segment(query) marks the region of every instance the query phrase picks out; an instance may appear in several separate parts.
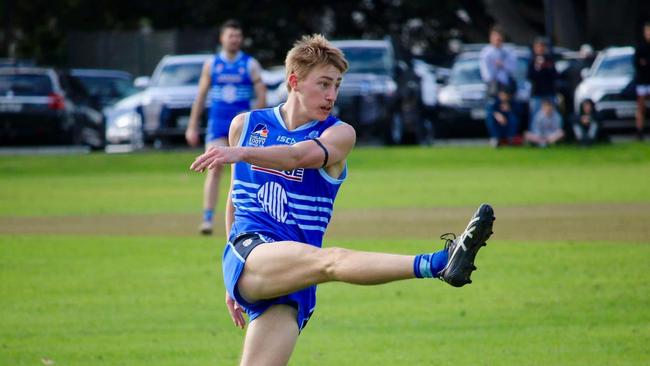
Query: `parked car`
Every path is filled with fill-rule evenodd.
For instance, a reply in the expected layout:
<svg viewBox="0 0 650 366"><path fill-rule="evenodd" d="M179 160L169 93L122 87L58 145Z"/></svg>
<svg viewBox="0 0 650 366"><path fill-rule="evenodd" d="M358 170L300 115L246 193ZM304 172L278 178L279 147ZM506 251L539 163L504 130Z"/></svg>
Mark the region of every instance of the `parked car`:
<svg viewBox="0 0 650 366"><path fill-rule="evenodd" d="M633 129L636 109L636 98L633 81L634 77L633 54L634 56L634 47L615 47L603 50L597 56L590 69L583 69L583 80L575 90L574 103L574 110L578 110L580 103L586 99L590 99L595 103L595 108L602 120L602 126L603 130L624 129Z"/></svg>
<svg viewBox="0 0 650 366"><path fill-rule="evenodd" d="M438 95L438 118L434 124L434 129L437 136L453 135L458 136L476 135L487 136L487 131L485 125L487 98L487 88L480 75L479 61L480 47L471 47L469 51L461 52L455 59L446 85L441 88ZM520 105L519 114L525 119L528 102L530 98L531 86L527 78L527 69L530 57L530 51L526 48L514 48L517 58L517 64L516 71L514 76L517 82L517 89L514 99Z"/></svg>
<svg viewBox="0 0 650 366"><path fill-rule="evenodd" d="M84 86L64 73L57 73L54 69L31 67L2 67L0 71L0 140L1 144L32 143L65 143L82 144L101 149L104 145L103 115L94 107L91 96L87 92Z"/></svg>
<svg viewBox="0 0 650 366"><path fill-rule="evenodd" d="M418 141L428 139L422 116L421 84L420 79L409 62L398 57L390 39L382 40L348 40L336 41L332 43L343 51L349 63L349 69L343 78L334 112L340 118L354 126L358 134L363 136L370 133L382 136L388 144L402 144L408 135L414 136Z"/></svg>
<svg viewBox="0 0 650 366"><path fill-rule="evenodd" d="M127 72L118 70L100 69L84 69L78 68L68 70L68 75L80 81L101 110L111 107L118 101L126 97L137 93L138 91L134 84L133 76Z"/></svg>
<svg viewBox="0 0 650 366"><path fill-rule="evenodd" d="M204 62L214 56L208 54L202 55L187 55L165 56L158 64L151 78L141 77L137 79L137 84L147 87L142 91L119 101L109 112L106 131L107 141L112 144L130 144L135 148L141 147L145 144L153 143L155 147L161 147L171 142L182 140L188 123L192 105L198 91L198 84ZM207 111L203 116L200 133L204 134L207 121ZM205 108L209 108L208 102Z"/></svg>

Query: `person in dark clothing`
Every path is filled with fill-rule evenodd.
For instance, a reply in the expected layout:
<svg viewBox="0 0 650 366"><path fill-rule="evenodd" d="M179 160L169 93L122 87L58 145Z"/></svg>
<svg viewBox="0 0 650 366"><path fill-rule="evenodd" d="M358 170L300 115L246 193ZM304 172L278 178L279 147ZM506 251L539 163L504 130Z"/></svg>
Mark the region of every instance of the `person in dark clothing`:
<svg viewBox="0 0 650 366"><path fill-rule="evenodd" d="M552 56L547 49L547 39L543 37L537 37L533 44L533 55L529 63L528 68L527 77L530 82L532 87L529 107L530 113L530 117L529 121L532 123L534 116L540 111L542 100L551 100L555 101L556 91L555 85L558 74L555 67L555 63Z"/></svg>
<svg viewBox="0 0 650 366"><path fill-rule="evenodd" d="M519 120L513 106L510 95L506 89L500 89L497 95L496 101L487 107L486 126L490 135L490 144L494 147L506 145L521 145L521 137L517 135L519 124Z"/></svg>
<svg viewBox="0 0 650 366"><path fill-rule="evenodd" d="M636 85L637 103L636 119L637 137L639 140L643 140L644 136L644 126L646 107L646 100L650 95L650 22L645 22L643 29L643 41L637 45L634 56L635 78Z"/></svg>
<svg viewBox="0 0 650 366"><path fill-rule="evenodd" d="M585 99L580 105L580 110L575 116L572 126L575 137L577 142L584 146L588 146L596 142L600 125L600 121L593 102L589 99Z"/></svg>

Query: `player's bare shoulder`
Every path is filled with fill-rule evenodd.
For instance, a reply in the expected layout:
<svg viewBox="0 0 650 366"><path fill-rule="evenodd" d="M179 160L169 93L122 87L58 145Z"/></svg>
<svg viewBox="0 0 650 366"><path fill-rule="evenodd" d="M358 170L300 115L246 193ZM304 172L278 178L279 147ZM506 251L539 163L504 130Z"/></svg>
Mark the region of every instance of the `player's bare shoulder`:
<svg viewBox="0 0 650 366"><path fill-rule="evenodd" d="M338 145L345 146L349 147L349 150L353 148L356 142L356 132L354 128L349 124L345 122L341 121L326 129L321 135L321 139L325 139L329 141Z"/></svg>
<svg viewBox="0 0 650 366"><path fill-rule="evenodd" d="M244 125L249 112L245 112L237 115L233 119L230 126L229 133L228 137L230 146L237 146L238 143L243 132Z"/></svg>

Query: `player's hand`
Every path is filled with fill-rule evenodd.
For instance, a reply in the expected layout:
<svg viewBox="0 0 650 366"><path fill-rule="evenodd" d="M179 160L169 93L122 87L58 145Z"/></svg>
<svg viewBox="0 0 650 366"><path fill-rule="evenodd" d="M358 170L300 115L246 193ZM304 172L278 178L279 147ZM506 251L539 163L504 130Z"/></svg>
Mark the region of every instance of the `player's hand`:
<svg viewBox="0 0 650 366"><path fill-rule="evenodd" d="M190 146L194 147L198 146L200 141L199 136L199 130L196 128L189 127L186 129L185 136L186 140Z"/></svg>
<svg viewBox="0 0 650 366"><path fill-rule="evenodd" d="M225 296L225 300L228 311L233 321L234 325L241 329L244 329L246 322L243 316L243 310L240 306L235 300L231 298L228 292L226 290Z"/></svg>
<svg viewBox="0 0 650 366"><path fill-rule="evenodd" d="M197 157L190 167L190 169L198 172L202 172L206 169L213 169L220 165L225 164L234 163L240 161L241 157L239 153L239 149L230 147L220 146L216 146L209 149L208 151Z"/></svg>

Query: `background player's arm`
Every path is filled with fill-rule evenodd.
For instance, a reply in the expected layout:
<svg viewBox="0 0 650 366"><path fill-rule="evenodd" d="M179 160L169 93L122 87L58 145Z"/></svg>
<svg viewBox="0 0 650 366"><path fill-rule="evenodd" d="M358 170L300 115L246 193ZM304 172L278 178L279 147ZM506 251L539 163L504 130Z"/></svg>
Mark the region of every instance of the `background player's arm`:
<svg viewBox="0 0 650 366"><path fill-rule="evenodd" d="M311 140L306 140L293 145L278 145L267 147L215 147L197 158L190 168L194 170L200 171L214 167L220 164L244 161L251 164L272 169L285 170L291 170L299 168L319 168L323 165L325 154L322 148L315 142ZM326 167L341 166L355 144L356 136L354 129L348 124L343 123L329 128L319 137L319 141L324 145L328 152L328 159ZM233 121L233 126L238 126L241 131L244 115L239 115Z"/></svg>
<svg viewBox="0 0 650 366"><path fill-rule="evenodd" d="M266 95L267 89L261 78L261 66L256 60L252 59L251 61L250 73L253 84L254 89L256 98L256 103L253 108L256 109L261 109L266 107Z"/></svg>
<svg viewBox="0 0 650 366"><path fill-rule="evenodd" d="M192 146L197 146L199 143L199 132L201 116L205 108L205 103L206 97L210 88L211 78L212 60L210 59L204 63L199 83L198 93L192 106L189 122L185 134L187 142Z"/></svg>

